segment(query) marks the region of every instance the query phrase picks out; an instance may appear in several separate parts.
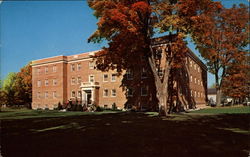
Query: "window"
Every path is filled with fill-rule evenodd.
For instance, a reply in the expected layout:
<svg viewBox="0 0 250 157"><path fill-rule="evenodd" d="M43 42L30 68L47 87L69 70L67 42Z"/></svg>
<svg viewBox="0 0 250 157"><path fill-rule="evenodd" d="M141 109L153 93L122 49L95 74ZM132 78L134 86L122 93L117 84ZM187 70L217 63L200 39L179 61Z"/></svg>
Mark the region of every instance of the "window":
<svg viewBox="0 0 250 157"><path fill-rule="evenodd" d="M132 97L133 96L133 92L132 88L128 88L127 91L127 97Z"/></svg>
<svg viewBox="0 0 250 157"><path fill-rule="evenodd" d="M116 89L112 89L111 91L111 95L112 97L116 97Z"/></svg>
<svg viewBox="0 0 250 157"><path fill-rule="evenodd" d="M45 81L45 86L48 86L49 84L49 82L47 78Z"/></svg>
<svg viewBox="0 0 250 157"><path fill-rule="evenodd" d="M56 98L57 96L57 95L56 91L53 91L53 98Z"/></svg>
<svg viewBox="0 0 250 157"><path fill-rule="evenodd" d="M192 74L190 77L190 80L192 83L193 79Z"/></svg>
<svg viewBox="0 0 250 157"><path fill-rule="evenodd" d="M103 91L103 95L104 97L108 97L108 89L104 89Z"/></svg>
<svg viewBox="0 0 250 157"><path fill-rule="evenodd" d="M71 93L71 97L75 97L75 91L72 91Z"/></svg>
<svg viewBox="0 0 250 157"><path fill-rule="evenodd" d="M41 87L41 81L39 79L37 82L37 87Z"/></svg>
<svg viewBox="0 0 250 157"><path fill-rule="evenodd" d="M57 84L57 80L55 79L53 79L53 85L56 86Z"/></svg>
<svg viewBox="0 0 250 157"><path fill-rule="evenodd" d="M46 90L45 95L45 99L49 98L48 97L48 92Z"/></svg>
<svg viewBox="0 0 250 157"><path fill-rule="evenodd" d="M133 74L131 69L129 69L126 71L126 75L128 80L132 80L133 78Z"/></svg>
<svg viewBox="0 0 250 157"><path fill-rule="evenodd" d="M142 69L141 76L142 80L144 78L147 78L147 72L145 68L144 67Z"/></svg>
<svg viewBox="0 0 250 157"><path fill-rule="evenodd" d="M196 71L196 63L194 63L194 68Z"/></svg>
<svg viewBox="0 0 250 157"><path fill-rule="evenodd" d="M193 91L191 90L190 94L191 92L191 96L193 96Z"/></svg>
<svg viewBox="0 0 250 157"><path fill-rule="evenodd" d="M80 71L81 69L81 64L79 62L77 65L77 70Z"/></svg>
<svg viewBox="0 0 250 157"><path fill-rule="evenodd" d="M115 82L116 80L116 74L112 74L111 77L111 82Z"/></svg>
<svg viewBox="0 0 250 157"><path fill-rule="evenodd" d="M82 96L81 91L78 91L78 98L81 98Z"/></svg>
<svg viewBox="0 0 250 157"><path fill-rule="evenodd" d="M37 74L40 74L41 73L41 69L39 68L37 68Z"/></svg>
<svg viewBox="0 0 250 157"><path fill-rule="evenodd" d="M95 76L91 75L89 77L89 82L94 82L94 77Z"/></svg>
<svg viewBox="0 0 250 157"><path fill-rule="evenodd" d="M52 67L52 71L55 72L57 71L57 66L55 65Z"/></svg>
<svg viewBox="0 0 250 157"><path fill-rule="evenodd" d="M148 92L148 88L146 87L142 87L141 90L141 96L147 96Z"/></svg>
<svg viewBox="0 0 250 157"><path fill-rule="evenodd" d="M48 67L45 67L45 74L49 73L48 72Z"/></svg>
<svg viewBox="0 0 250 157"><path fill-rule="evenodd" d="M73 86L76 82L75 83L75 78L73 76L71 79L71 83Z"/></svg>
<svg viewBox="0 0 250 157"><path fill-rule="evenodd" d="M198 85L200 85L200 80L198 78Z"/></svg>
<svg viewBox="0 0 250 157"><path fill-rule="evenodd" d="M198 92L198 97L200 97L200 92Z"/></svg>
<svg viewBox="0 0 250 157"><path fill-rule="evenodd" d="M194 93L194 97L198 96L196 94L196 90Z"/></svg>
<svg viewBox="0 0 250 157"><path fill-rule="evenodd" d="M71 64L71 71L75 71L75 64Z"/></svg>
<svg viewBox="0 0 250 157"><path fill-rule="evenodd" d="M196 78L194 80L196 85Z"/></svg>
<svg viewBox="0 0 250 157"><path fill-rule="evenodd" d="M94 63L95 62L91 61L89 63L89 69L94 69Z"/></svg>
<svg viewBox="0 0 250 157"><path fill-rule="evenodd" d="M200 72L200 67L198 67L198 72Z"/></svg>
<svg viewBox="0 0 250 157"><path fill-rule="evenodd" d="M37 92L37 98L40 99L40 92Z"/></svg>
<svg viewBox="0 0 250 157"><path fill-rule="evenodd" d="M81 77L78 77L77 80L77 84L81 84Z"/></svg>
<svg viewBox="0 0 250 157"><path fill-rule="evenodd" d="M108 82L108 74L104 74L103 77L103 82Z"/></svg>
<svg viewBox="0 0 250 157"><path fill-rule="evenodd" d="M190 67L192 67L192 60L190 60Z"/></svg>

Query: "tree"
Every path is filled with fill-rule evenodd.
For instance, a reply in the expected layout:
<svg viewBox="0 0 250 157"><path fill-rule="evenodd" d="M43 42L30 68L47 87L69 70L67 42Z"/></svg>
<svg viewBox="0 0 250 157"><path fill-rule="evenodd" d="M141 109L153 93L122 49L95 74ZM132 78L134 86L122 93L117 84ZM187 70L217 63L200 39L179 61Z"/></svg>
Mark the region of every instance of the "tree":
<svg viewBox="0 0 250 157"><path fill-rule="evenodd" d="M29 108L31 108L32 96L32 70L31 63L28 64L19 70L21 71L17 73L16 86L16 91L17 103L22 105L26 105Z"/></svg>
<svg viewBox="0 0 250 157"><path fill-rule="evenodd" d="M3 82L3 86L1 92L1 93L3 96L1 104L12 105L14 105L16 102L16 87L15 89L16 81L15 83L17 76L17 74L13 72L12 72L8 74L6 78Z"/></svg>
<svg viewBox="0 0 250 157"><path fill-rule="evenodd" d="M204 15L206 16L192 17L194 24L193 30L194 29L192 36L202 56L206 59L208 67L211 73L215 74L216 89L217 93L216 100L218 106L221 101L221 88L224 82L225 77L231 73L227 70L231 65L231 70L236 68L240 64L245 57L247 52L243 49L248 45L249 23L248 19L249 15L248 9L244 4L240 4L238 8L235 4L231 9L220 8L214 12L209 13ZM228 76L228 80L231 77L235 78L234 76ZM236 63L238 64L232 64L232 62Z"/></svg>
<svg viewBox="0 0 250 157"><path fill-rule="evenodd" d="M89 6L95 10L94 15L99 19L98 23L98 27L96 31L88 40L92 42L100 42L104 39L108 41L108 46L103 48L100 52L95 55L97 65L97 69L104 71L112 69L117 69L118 73L121 74L123 70L127 70L138 65L139 58L144 57L148 58L145 65L149 65L150 69L149 70L153 77L159 106L159 110L161 114L166 115L171 110L171 106L168 102L169 96L169 79L171 67L182 67L179 65L183 65L183 61L187 51L185 39L186 35L191 33L196 30L191 28L195 22L191 19L214 11L214 8L221 8L220 3L214 2L210 0L181 0L177 2L176 0L170 0L166 1L162 0L100 0L89 0ZM161 34L168 34L168 41L160 52L152 47L154 40L151 40L156 33ZM159 67L163 68L164 72L162 77L159 76ZM158 66L159 60L157 56L158 51L162 62L160 66Z"/></svg>

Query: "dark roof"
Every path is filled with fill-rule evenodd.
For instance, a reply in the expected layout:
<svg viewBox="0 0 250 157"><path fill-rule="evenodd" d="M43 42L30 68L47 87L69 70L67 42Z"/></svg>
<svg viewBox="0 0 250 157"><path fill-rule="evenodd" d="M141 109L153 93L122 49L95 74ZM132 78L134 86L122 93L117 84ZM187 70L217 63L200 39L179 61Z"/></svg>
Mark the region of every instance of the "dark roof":
<svg viewBox="0 0 250 157"><path fill-rule="evenodd" d="M208 88L207 93L208 94L216 94L216 89L214 88Z"/></svg>

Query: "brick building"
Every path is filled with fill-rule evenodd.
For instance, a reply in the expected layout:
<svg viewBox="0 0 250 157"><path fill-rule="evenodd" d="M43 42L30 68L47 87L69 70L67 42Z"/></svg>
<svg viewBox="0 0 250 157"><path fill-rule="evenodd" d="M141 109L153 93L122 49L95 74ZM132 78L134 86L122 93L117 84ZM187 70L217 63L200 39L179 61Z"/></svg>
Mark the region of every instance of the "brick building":
<svg viewBox="0 0 250 157"><path fill-rule="evenodd" d="M151 92L153 87L147 86L147 82L151 81L144 68L140 68L141 71L134 72L133 69L129 70L121 76L116 76L116 71L102 72L95 69L91 56L93 56L96 51L92 52L84 53L68 56L58 56L32 61L32 82L33 86L32 93L32 108L36 109L40 108L43 109L47 108L52 109L57 107L59 102L63 105L69 101L74 101L80 104L89 104L93 103L103 107L111 108L111 105L115 103L118 108L127 108L134 107L140 110L141 109L155 110L157 106L155 103L155 94ZM187 88L180 88L180 95L178 101L185 105L185 108L191 108L187 105L194 104L198 107L204 107L207 100L207 68L191 50L187 55L186 62L188 72L180 78L181 81L186 80L185 84ZM139 83L137 89L125 88L121 86L122 80L124 85L124 80L131 83L136 82L136 78ZM183 70L178 73L183 74Z"/></svg>

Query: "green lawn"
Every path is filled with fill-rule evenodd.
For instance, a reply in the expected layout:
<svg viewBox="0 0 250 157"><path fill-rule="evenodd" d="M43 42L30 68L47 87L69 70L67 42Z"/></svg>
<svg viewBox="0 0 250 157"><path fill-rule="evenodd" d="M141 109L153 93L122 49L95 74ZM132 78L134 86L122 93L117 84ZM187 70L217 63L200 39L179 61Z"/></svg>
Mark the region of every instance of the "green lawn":
<svg viewBox="0 0 250 157"><path fill-rule="evenodd" d="M250 134L249 129L250 120L249 107L236 107L230 108L226 107L224 108L214 108L195 111L188 113L173 114L167 117L158 117L156 112L139 113L127 112L99 112L95 113L77 112L41 111L25 110L4 110L4 112L0 112L1 128L1 153L3 157L16 156L34 157L59 156L113 156L117 157L124 156L162 156L166 157L177 156L218 156L247 157L250 151Z"/></svg>

